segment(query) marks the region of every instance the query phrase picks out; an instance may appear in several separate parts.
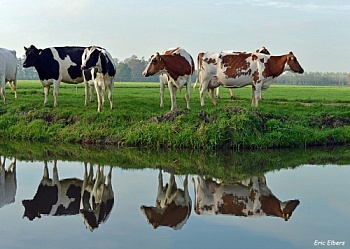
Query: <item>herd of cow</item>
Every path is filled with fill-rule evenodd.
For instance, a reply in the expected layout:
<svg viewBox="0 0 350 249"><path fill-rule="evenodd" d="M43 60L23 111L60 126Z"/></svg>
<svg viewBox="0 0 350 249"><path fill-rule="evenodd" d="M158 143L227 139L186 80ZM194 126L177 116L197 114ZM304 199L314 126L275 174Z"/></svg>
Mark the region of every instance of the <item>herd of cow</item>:
<svg viewBox="0 0 350 249"><path fill-rule="evenodd" d="M44 88L45 99L43 104L47 104L50 86L54 85L54 106L58 105L58 93L60 82L75 84L85 82L85 105L88 105L89 86L91 91L90 100L92 100L95 88L98 101L98 109L100 113L107 87L109 91L108 96L111 110L113 106L113 95L114 79L116 72L116 66L110 53L105 49L97 46L85 47L53 47L38 50L33 44L29 47L24 47L26 58L23 64L23 68L34 67ZM248 85L252 85L252 106L258 106L258 102L262 97L261 91L268 89L274 79L286 71L290 71L303 74L303 69L292 52L279 56L270 55L269 51L264 48L251 52L224 51L220 52L207 52L198 54L198 62L197 79L200 84L200 104L204 107L204 93L207 89L212 103L216 105L213 90L221 86L230 89L232 97L233 95L232 88L240 88ZM146 77L156 74L160 74L161 106L164 106L164 85L168 83L171 100L171 110L176 109L176 90L186 86L186 92L185 96L188 110L190 106L191 75L195 72L195 65L192 57L185 49L178 47L152 55L148 64L142 74ZM16 86L17 60L15 51L0 48L0 94L6 104L5 83L9 82L11 88L15 93L15 98L17 98Z"/></svg>
<svg viewBox="0 0 350 249"><path fill-rule="evenodd" d="M59 179L57 161L53 162L53 174L50 179L47 161L44 162L44 170L42 179L33 198L22 200L24 211L23 217L33 220L42 216L81 215L87 228L91 231L99 227L99 225L107 220L114 205L114 194L112 184L112 167L109 167L108 175L104 176L104 166L98 166L95 175L91 164L89 171L85 163L84 179L72 178ZM195 190L194 210L197 215L223 215L243 217L258 217L267 216L278 217L288 221L299 204L299 200L280 201L268 187L264 176L252 177L242 180L235 180L228 183L220 182L211 178L206 178L200 175ZM169 181L164 185L163 178L163 172L160 168L158 176L158 188L154 207L143 205L139 207L150 225L154 228L165 226L175 229L181 229L190 216L192 208L192 201L189 193L188 174L184 179L182 188L177 185L174 172L170 172ZM14 202L17 188L16 167L16 159L11 160L0 156L0 208ZM194 178L192 183L196 184ZM5 163L10 164L6 167Z"/></svg>

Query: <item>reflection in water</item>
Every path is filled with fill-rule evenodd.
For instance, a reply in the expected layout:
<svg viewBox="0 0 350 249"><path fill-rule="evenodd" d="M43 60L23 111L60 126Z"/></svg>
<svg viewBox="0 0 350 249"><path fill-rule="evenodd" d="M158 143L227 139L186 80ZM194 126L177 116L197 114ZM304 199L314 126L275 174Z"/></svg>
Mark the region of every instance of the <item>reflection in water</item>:
<svg viewBox="0 0 350 249"><path fill-rule="evenodd" d="M16 159L13 160L7 168L6 167L6 163L7 159L4 155L3 160L0 155L0 209L4 206L15 202L15 197L17 189L16 168Z"/></svg>
<svg viewBox="0 0 350 249"><path fill-rule="evenodd" d="M107 221L111 211L114 204L114 193L112 187L111 179L112 171L112 167L110 167L109 172L107 178L107 183L105 183L106 179L104 175L104 167L100 165L97 170L95 178L93 178L94 174L93 171L93 167L90 163L89 175L87 172L87 166L85 163L85 169L83 185L82 190L82 196L80 204L80 213L84 219L84 222L87 228L91 231L98 227L100 223Z"/></svg>
<svg viewBox="0 0 350 249"><path fill-rule="evenodd" d="M91 231L99 226L98 224L105 221L112 208L114 202L114 198L111 183L111 168L108 177L108 182L106 186L103 171L103 166L99 166L94 179L93 176L93 167L91 164L89 174L87 174L87 166L85 163L85 169L84 180L76 178L68 178L59 180L57 165L57 160L54 160L53 171L53 177L49 178L49 173L47 161L44 161L44 170L43 177L37 189L35 196L30 200L23 200L22 203L25 209L23 217L27 217L31 221L37 218L41 218L41 215L55 216L68 215L76 215L80 212L84 219L84 222L87 228Z"/></svg>
<svg viewBox="0 0 350 249"><path fill-rule="evenodd" d="M188 186L188 175L186 175L183 184L183 190L178 188L175 180L175 176L173 170L170 174L169 182L163 187L163 175L161 169L158 176L158 190L156 200L156 206L141 206L141 210L144 214L151 225L155 228L159 226L167 226L172 228L176 230L181 229L188 219L190 215L191 211L191 199L189 195Z"/></svg>
<svg viewBox="0 0 350 249"><path fill-rule="evenodd" d="M267 186L265 177L252 177L241 181L239 180L229 184L219 183L211 179L206 179L202 176L198 176L197 199L195 201L195 212L199 215L216 215L221 214L246 217L259 216L271 216L280 217L287 221L291 216L296 207L299 205L299 200L291 200L284 202L282 202L275 197Z"/></svg>

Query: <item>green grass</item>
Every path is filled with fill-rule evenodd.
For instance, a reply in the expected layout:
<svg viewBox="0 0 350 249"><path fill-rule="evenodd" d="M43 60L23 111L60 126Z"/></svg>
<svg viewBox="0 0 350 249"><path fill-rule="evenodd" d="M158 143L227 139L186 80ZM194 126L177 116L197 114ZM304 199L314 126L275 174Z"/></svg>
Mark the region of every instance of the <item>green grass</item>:
<svg viewBox="0 0 350 249"><path fill-rule="evenodd" d="M191 110L186 110L185 89L177 94L178 111L170 113L170 97L167 88L165 95L165 108L159 108L159 83L116 83L114 90L114 109L110 111L107 97L101 113L97 113L97 102L90 103L84 108L84 88L82 84L75 86L62 83L59 90L58 107L53 107L52 88L50 93L48 106L43 105L43 89L39 81L19 81L17 85L18 91L18 100L14 99L13 93L6 86L7 106L0 100L0 137L8 139L87 144L110 144L127 147L211 149L228 148L240 149L247 148L255 149L289 147L303 147L316 145L345 144L350 143L350 87L325 87L272 85L269 90L263 93L264 100L260 101L258 109L251 107L251 87L235 89L237 100L230 100L228 90L222 88L218 106L213 106L206 93L204 107L200 106L198 90L191 89Z"/></svg>

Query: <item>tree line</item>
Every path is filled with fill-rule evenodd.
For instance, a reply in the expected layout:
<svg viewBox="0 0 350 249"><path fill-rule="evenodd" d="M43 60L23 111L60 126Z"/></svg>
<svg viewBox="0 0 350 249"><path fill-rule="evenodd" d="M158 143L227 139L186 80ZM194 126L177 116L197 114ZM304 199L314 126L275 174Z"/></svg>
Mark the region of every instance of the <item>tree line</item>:
<svg viewBox="0 0 350 249"><path fill-rule="evenodd" d="M275 84L280 84L311 85L326 86L333 85L337 86L350 85L350 74L347 72L306 72L303 74L297 74L286 72L280 76L276 79ZM139 59L136 55L132 55L131 57L121 61L116 58L114 58L116 65L116 71L115 82L158 82L159 80L158 76L143 77L142 73L148 63L143 57ZM34 67L27 68L23 68L23 64L25 57L23 56L22 58L18 58L18 67L17 78L20 80L38 80L38 75ZM191 79L193 83L196 79L196 71Z"/></svg>

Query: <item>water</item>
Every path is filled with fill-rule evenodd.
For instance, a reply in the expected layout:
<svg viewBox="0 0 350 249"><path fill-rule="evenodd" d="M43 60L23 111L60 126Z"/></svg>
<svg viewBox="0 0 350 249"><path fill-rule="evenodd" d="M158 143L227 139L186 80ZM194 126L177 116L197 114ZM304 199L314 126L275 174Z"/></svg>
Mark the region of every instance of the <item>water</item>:
<svg viewBox="0 0 350 249"><path fill-rule="evenodd" d="M214 205L215 201L198 201L203 192L194 193L194 187L198 188L198 181L202 174L187 174L188 183L187 187L190 201L186 200L186 174L174 174L174 180L179 190L176 204L182 203L183 207L181 212L169 203L167 209L163 208L163 220L153 215L153 226L140 207L155 207L159 182L159 176L163 176L163 186L171 182L171 174L177 170L144 168L136 169L134 164L129 168L114 166L111 172L111 187L112 195L105 194L110 204L105 216L92 227L84 222L79 199L79 203L72 215L56 216L41 214L41 218L30 219L23 217L25 209L23 200L32 200L43 177L45 165L43 160L16 159L15 176L17 187L14 192L7 188L8 197L5 202L0 200L0 234L1 248L51 248L202 248L308 248L333 246L343 248L350 248L350 215L349 188L350 166L346 165L329 164L321 165L302 164L293 169L289 168L265 172L257 177L250 177L243 179L233 178L222 183L217 178L207 184L211 192L206 192L207 198L211 196L216 200L224 195L233 197L238 204L247 203L240 213L249 217L227 214L230 207L222 208ZM253 195L244 196L254 192L255 197L275 196L278 203L283 206L283 202L296 200L300 201L287 221L274 215L267 216L257 200L248 202ZM85 168L84 162L56 160L59 180L77 178L83 184ZM105 179L105 193L108 188L109 166L101 166ZM48 160L47 165L49 176L53 177L54 160ZM4 160L3 155L0 161L5 162L6 168L14 161L14 157L8 157ZM11 176L8 172L7 184L11 187ZM95 177L99 167L95 164L93 168ZM0 191L0 199L4 200L4 190ZM195 206L202 207L202 212L194 210ZM15 194L15 201L11 203L12 195ZM86 165L89 173L90 163ZM177 213L172 218L171 213ZM226 192L220 195L220 191ZM85 199L86 209L88 205ZM213 197L212 192L217 194Z"/></svg>

